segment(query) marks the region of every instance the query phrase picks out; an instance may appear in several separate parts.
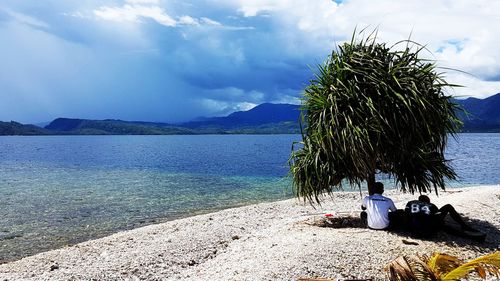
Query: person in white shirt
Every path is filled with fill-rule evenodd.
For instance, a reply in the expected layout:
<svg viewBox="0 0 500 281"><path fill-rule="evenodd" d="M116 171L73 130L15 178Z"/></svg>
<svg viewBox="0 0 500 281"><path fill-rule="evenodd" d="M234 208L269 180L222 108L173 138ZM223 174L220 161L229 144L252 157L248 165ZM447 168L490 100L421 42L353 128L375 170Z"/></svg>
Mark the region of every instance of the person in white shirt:
<svg viewBox="0 0 500 281"><path fill-rule="evenodd" d="M389 228L390 222L389 216L389 212L396 212L397 208L395 206L393 201L389 198L382 195L384 191L384 185L380 182L375 182L374 194L365 197L362 204L362 209L364 210L361 214L362 220L366 220L368 227L372 229L381 230Z"/></svg>

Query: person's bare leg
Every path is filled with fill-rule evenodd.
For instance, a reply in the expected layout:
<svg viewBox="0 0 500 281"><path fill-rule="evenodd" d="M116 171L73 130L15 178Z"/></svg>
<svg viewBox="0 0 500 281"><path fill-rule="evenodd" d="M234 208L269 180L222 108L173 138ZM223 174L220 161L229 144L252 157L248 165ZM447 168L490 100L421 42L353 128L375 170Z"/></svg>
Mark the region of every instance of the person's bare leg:
<svg viewBox="0 0 500 281"><path fill-rule="evenodd" d="M485 240L486 234L479 231L469 226L464 222L462 218L450 204L448 204L439 209L439 214L443 229L447 232L451 234L468 237L469 238L481 242ZM461 231L458 231L452 227L448 226L444 224L444 218L448 213L452 219L458 223L461 227Z"/></svg>
<svg viewBox="0 0 500 281"><path fill-rule="evenodd" d="M466 230L475 231L475 229L467 225L462 218L456 211L452 205L448 204L439 209L440 215L444 222L445 215L449 214L451 218L461 226L462 230Z"/></svg>

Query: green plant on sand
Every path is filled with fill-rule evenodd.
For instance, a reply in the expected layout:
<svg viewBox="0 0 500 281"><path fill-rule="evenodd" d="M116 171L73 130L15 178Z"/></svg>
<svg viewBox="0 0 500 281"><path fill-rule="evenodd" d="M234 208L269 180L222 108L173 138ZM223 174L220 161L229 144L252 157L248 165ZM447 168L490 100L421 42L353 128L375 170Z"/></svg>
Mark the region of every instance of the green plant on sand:
<svg viewBox="0 0 500 281"><path fill-rule="evenodd" d="M453 135L460 129L461 123L455 113L459 106L451 102L451 96L446 94L445 89L456 86L446 82L442 74L437 72L435 62L420 58L420 54L425 48L408 40L402 41L391 47L376 42L376 33L359 40L354 35L350 43L345 43L332 53L324 64L319 65L316 77L305 90L302 105L302 140L298 149L295 142L289 161L295 194L307 200L319 202L319 194L342 188L342 181L346 180L352 186L359 186L363 181L367 181L369 192L373 190L376 172L390 174L404 191L431 191L445 188L445 178L455 179L456 175L444 156L448 133Z"/></svg>
<svg viewBox="0 0 500 281"><path fill-rule="evenodd" d="M485 279L489 273L498 277L500 273L500 252L496 252L478 258L465 263L461 261L456 257L440 253L434 253L431 257L421 256L406 257L402 256L397 258L386 266L386 270L390 281L453 281L465 278L471 273L476 272L480 278Z"/></svg>

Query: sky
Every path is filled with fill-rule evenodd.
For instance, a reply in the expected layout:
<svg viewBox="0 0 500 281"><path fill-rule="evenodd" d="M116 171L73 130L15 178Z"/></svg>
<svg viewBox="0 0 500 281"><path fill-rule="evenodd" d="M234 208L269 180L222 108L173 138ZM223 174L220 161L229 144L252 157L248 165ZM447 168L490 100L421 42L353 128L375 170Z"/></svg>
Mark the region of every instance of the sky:
<svg viewBox="0 0 500 281"><path fill-rule="evenodd" d="M1 0L0 5L0 120L33 123L50 121L58 117L97 119L113 119L170 122L181 122L202 116L223 116L238 110L247 110L262 102L298 103L318 64L322 63L336 46L350 39L355 28L378 29L378 41L392 43L409 38L427 46L430 51L427 55L444 69L447 81L465 86L449 91L453 96L484 98L500 92L500 1L466 0L336 0L198 0ZM462 71L450 71L443 68L457 69Z"/></svg>

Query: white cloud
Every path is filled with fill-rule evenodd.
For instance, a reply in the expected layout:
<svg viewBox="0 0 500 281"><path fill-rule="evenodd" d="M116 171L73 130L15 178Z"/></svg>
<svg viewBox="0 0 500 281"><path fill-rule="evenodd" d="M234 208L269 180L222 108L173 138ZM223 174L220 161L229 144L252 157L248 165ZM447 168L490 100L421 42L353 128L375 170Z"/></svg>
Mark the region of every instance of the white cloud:
<svg viewBox="0 0 500 281"><path fill-rule="evenodd" d="M477 0L479 1L461 0L448 1L422 0L395 1L391 0L354 0L346 1L339 5L330 0L317 0L313 1L291 0L274 1L270 0L225 0L225 4L234 8L236 12L245 17L267 16L276 29L277 39L287 41L287 51L299 55L308 52L326 54L336 45L345 40L350 40L353 31L357 26L358 30L366 27L370 30L379 27L378 40L393 43L407 38L411 33L413 40L427 46L435 54L430 58L437 59L438 65L468 71L479 78L464 79L462 84L467 87L459 92L467 91L469 95L484 96L484 91L491 90L490 94L500 92L496 82L489 82L485 80L500 79L500 53L497 48L500 44L500 24L497 24L500 7L500 1Z"/></svg>
<svg viewBox="0 0 500 281"><path fill-rule="evenodd" d="M25 14L19 13L7 8L1 8L0 6L0 11L3 11L13 18L16 22L27 25L39 28L48 28L49 26L47 23L31 16L29 16Z"/></svg>
<svg viewBox="0 0 500 281"><path fill-rule="evenodd" d="M202 16L201 21L204 23L208 25L218 26L222 26L222 24L221 23L205 17L203 17Z"/></svg>
<svg viewBox="0 0 500 281"><path fill-rule="evenodd" d="M126 0L127 3L136 4L151 4L156 5L160 3L160 1L158 0Z"/></svg>
<svg viewBox="0 0 500 281"><path fill-rule="evenodd" d="M301 101L299 97L298 96L299 92L298 94L297 90L288 89L281 93L281 94L278 98L271 101L273 103L278 103L297 104L301 104ZM302 91L300 91L301 93L302 95Z"/></svg>
<svg viewBox="0 0 500 281"><path fill-rule="evenodd" d="M187 25L188 26L196 26L205 25L222 27L222 24L206 17L199 18L200 19L185 15L175 18L171 16L160 6L160 2L155 0L126 0L126 4L122 6L103 6L93 11L94 15L99 18L106 20L120 22L131 22L140 23L144 19L149 19L153 20L159 24L170 27Z"/></svg>
<svg viewBox="0 0 500 281"><path fill-rule="evenodd" d="M465 87L458 87L451 90L450 94L459 98L465 98L469 97L484 98L500 92L500 81L485 81L471 75L461 73L453 72L448 72L446 79L449 83L451 83L464 86Z"/></svg>
<svg viewBox="0 0 500 281"><path fill-rule="evenodd" d="M198 104L207 111L208 114L212 115L221 116L225 116L230 113L237 111L245 111L249 110L253 108L258 105L256 103L246 102L234 102L222 100L218 100L207 98L205 98L198 101Z"/></svg>
<svg viewBox="0 0 500 281"><path fill-rule="evenodd" d="M334 25L340 27L339 19L346 19L352 23L346 24L344 30L339 30L346 36L357 22L360 27L368 25L375 27L380 24L379 33L380 40L393 42L406 38L412 31L412 39L427 46L434 54L439 66L448 67L468 72L476 76L476 78L450 73L449 77L456 83L464 85L466 88L456 90L457 94L471 96L482 97L500 92L500 83L483 81L500 74L500 53L497 48L500 44L500 25L496 24L500 7L500 1L469 1L465 0L445 1L422 0L402 1L397 2L385 0L375 2L366 0L352 0L341 6L332 18Z"/></svg>
<svg viewBox="0 0 500 281"><path fill-rule="evenodd" d="M178 21L180 24L191 25L200 25L199 21L196 19L192 17L188 16L184 15L186 16L181 16Z"/></svg>
<svg viewBox="0 0 500 281"><path fill-rule="evenodd" d="M161 8L156 6L152 6L132 5L127 4L122 7L109 7L105 6L98 9L93 12L98 17L106 20L122 22L140 22L142 18L148 19L148 18L153 20L160 24L167 26L175 26L178 22L171 17Z"/></svg>
<svg viewBox="0 0 500 281"><path fill-rule="evenodd" d="M242 102L237 104L236 105L237 111L247 111L257 106L257 104L246 102Z"/></svg>
<svg viewBox="0 0 500 281"><path fill-rule="evenodd" d="M276 9L276 5L264 5L260 3L253 3L249 5L244 5L240 8L237 10L241 13L246 17L253 17L263 12L269 12ZM267 2L265 1L255 1L258 2Z"/></svg>
<svg viewBox="0 0 500 281"><path fill-rule="evenodd" d="M75 11L77 12L72 12L70 13L66 12L62 13L63 16L67 16L77 18L79 18L84 19L89 17L87 16L85 16L83 12L79 11Z"/></svg>
<svg viewBox="0 0 500 281"><path fill-rule="evenodd" d="M239 103L244 102L251 102L252 104L256 104L264 102L266 96L263 92L255 91L257 90L246 91L242 89L234 87L227 87L225 88L215 89L206 91L207 95L213 100L228 100Z"/></svg>

